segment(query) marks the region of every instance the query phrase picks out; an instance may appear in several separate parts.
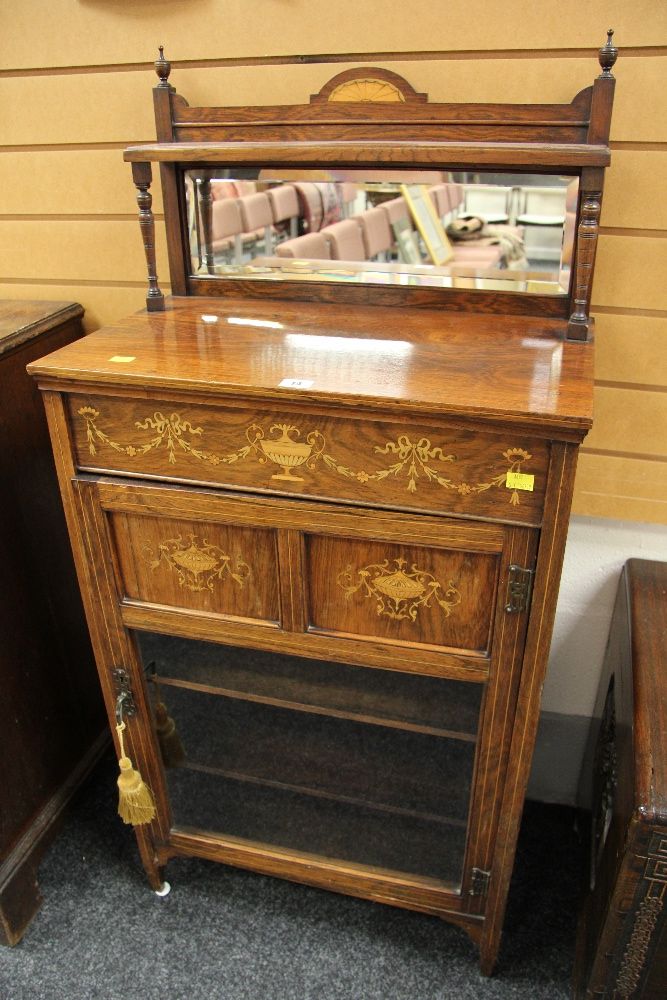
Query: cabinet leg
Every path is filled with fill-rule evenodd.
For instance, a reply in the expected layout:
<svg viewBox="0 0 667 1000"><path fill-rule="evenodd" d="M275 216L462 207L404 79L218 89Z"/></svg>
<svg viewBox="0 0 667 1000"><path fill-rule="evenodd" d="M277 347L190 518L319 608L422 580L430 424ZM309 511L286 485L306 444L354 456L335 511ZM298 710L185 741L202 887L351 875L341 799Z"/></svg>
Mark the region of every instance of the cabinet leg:
<svg viewBox="0 0 667 1000"><path fill-rule="evenodd" d="M480 970L483 976L491 976L495 970L500 944L500 932L492 929L490 933L483 932L480 942Z"/></svg>
<svg viewBox="0 0 667 1000"><path fill-rule="evenodd" d="M28 925L43 902L37 881L35 866L28 861L7 874L7 878L2 878L4 866L0 870L0 945L13 946L20 941Z"/></svg>
<svg viewBox="0 0 667 1000"><path fill-rule="evenodd" d="M150 828L146 826L136 826L135 831L141 860L151 888L158 894L165 895L164 888L166 884L164 878L164 870L158 863Z"/></svg>

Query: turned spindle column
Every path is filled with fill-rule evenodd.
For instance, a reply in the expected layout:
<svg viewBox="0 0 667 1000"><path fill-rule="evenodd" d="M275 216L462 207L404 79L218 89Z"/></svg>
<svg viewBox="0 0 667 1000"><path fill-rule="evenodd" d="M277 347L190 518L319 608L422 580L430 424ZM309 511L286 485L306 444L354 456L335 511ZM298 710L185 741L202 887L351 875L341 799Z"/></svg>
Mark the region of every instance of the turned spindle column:
<svg viewBox="0 0 667 1000"><path fill-rule="evenodd" d="M204 261L208 274L215 274L214 255L212 245L212 209L213 201L210 178L207 174L201 177L198 187L199 189L199 207L201 218L204 243Z"/></svg>
<svg viewBox="0 0 667 1000"><path fill-rule="evenodd" d="M137 203L139 207L139 221L146 259L148 275L148 290L146 300L147 311L163 311L165 307L164 302L164 296L158 285L156 265L155 238L155 225L152 210L152 196L149 190L152 179L152 171L150 163L144 162L137 162L132 164L132 170L133 180L137 189Z"/></svg>
<svg viewBox="0 0 667 1000"><path fill-rule="evenodd" d="M583 340L588 339L590 324L589 312L591 293L592 278L598 239L602 191L584 191L582 195L579 224L577 234L573 302L574 308L569 320L567 335L568 339Z"/></svg>

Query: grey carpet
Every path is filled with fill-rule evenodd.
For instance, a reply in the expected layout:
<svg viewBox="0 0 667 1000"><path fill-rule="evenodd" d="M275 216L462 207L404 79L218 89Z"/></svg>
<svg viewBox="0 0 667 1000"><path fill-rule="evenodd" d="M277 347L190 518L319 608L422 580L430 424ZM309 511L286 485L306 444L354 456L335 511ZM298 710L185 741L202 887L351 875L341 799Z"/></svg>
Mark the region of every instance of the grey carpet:
<svg viewBox="0 0 667 1000"><path fill-rule="evenodd" d="M195 859L176 859L168 867L172 893L162 900L147 889L131 832L115 816L115 761L106 758L73 804L64 825L41 866L40 883L46 902L22 941L15 949L0 948L0 1000L393 1000L569 1000L581 845L574 830L572 810L529 803L525 811L519 854L497 972L490 980L478 975L476 950L463 932L436 919L321 891Z"/></svg>

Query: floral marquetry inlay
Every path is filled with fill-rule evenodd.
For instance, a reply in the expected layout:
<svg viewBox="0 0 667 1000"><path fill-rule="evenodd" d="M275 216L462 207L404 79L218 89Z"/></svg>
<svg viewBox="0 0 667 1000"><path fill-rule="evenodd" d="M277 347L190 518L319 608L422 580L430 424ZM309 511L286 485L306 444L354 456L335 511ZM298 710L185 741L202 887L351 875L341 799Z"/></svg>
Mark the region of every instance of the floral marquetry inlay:
<svg viewBox="0 0 667 1000"><path fill-rule="evenodd" d="M191 422L182 418L180 414L174 412L168 416L159 411L141 421L135 421L136 429L153 432L147 441L137 444L116 442L99 427L97 420L100 415L94 407L84 406L77 413L85 419L89 452L92 456L96 455L99 445L105 445L118 452L134 457L163 447L167 449L169 462L175 465L177 452L181 451L201 461L215 465L235 462L247 456L254 446L251 442L231 454L221 456L213 454L199 448L190 440L191 436L200 437L203 433L203 428L193 426Z"/></svg>
<svg viewBox="0 0 667 1000"><path fill-rule="evenodd" d="M430 607L434 600L448 618L453 608L461 602L461 593L451 580L445 587L431 573L420 569L414 563L408 571L406 559L394 559L392 567L388 559L356 570L350 565L336 577L338 585L343 590L347 599L358 593L364 597L376 601L376 612L378 616L385 616L395 620L416 620L420 607Z"/></svg>
<svg viewBox="0 0 667 1000"><path fill-rule="evenodd" d="M270 478L293 483L305 482L304 476L297 474L295 468L316 470L319 463L335 474L362 484L381 483L389 479L404 481L407 492L417 493L419 480L437 485L462 497L480 494L495 488L511 489L509 501L514 507L520 504L519 489L532 489L532 475L522 477L531 481L528 487L512 485L521 476L523 465L533 457L526 449L511 446L501 453L507 467L501 472L479 481L472 482L445 475L443 466L457 462L455 454L447 454L427 437L413 439L406 433L373 448L374 454L392 459L380 469L350 468L329 452L325 435L317 428L302 433L301 428L287 422L270 424L268 431L254 422L245 429L246 443L223 455L202 448L199 443L205 431L175 412L168 415L158 411L135 423L136 430L148 432L147 440L134 443L122 443L111 438L99 425L100 412L87 405L76 411L85 421L89 454L94 456L102 445L131 457L166 448L169 464L176 464L178 455L182 454L203 463L214 466L237 463L253 457L262 464L272 463L281 469Z"/></svg>
<svg viewBox="0 0 667 1000"><path fill-rule="evenodd" d="M249 565L239 558L233 562L232 557L221 550L218 546L209 543L204 539L200 542L193 533L184 537L180 535L159 544L157 555L150 551L146 552L153 570L164 564L175 572L180 586L194 592L213 591L215 582L227 577L234 581L239 587L243 587L251 572Z"/></svg>

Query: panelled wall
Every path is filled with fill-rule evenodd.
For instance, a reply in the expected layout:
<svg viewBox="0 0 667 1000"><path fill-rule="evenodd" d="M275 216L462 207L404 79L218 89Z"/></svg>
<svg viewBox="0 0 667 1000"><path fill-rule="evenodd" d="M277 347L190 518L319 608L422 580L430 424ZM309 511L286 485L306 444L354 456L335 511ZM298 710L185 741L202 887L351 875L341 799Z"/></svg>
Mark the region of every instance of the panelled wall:
<svg viewBox="0 0 667 1000"><path fill-rule="evenodd" d="M615 71L618 82L612 130L613 161L604 202L597 274L593 294L598 343L596 423L581 456L575 504L577 514L667 524L667 200L664 195L667 161L667 7L653 0L598 2L504 0L472 8L469 1L393 0L264 0L260 5L241 0L206 0L118 3L110 0L27 0L3 10L0 20L0 293L5 298L66 298L82 302L90 330L143 306L145 269L130 173L120 154L126 144L154 139L151 92L155 79L152 63L161 42L173 64L172 81L191 104L301 103L335 73L353 65L379 65L398 72L436 101L562 102L590 83L598 70L596 54L611 24L621 51ZM160 226L158 260L162 287L167 290L166 251ZM161 220L158 185L153 206Z"/></svg>

